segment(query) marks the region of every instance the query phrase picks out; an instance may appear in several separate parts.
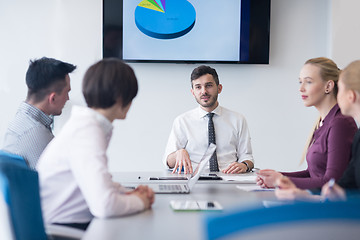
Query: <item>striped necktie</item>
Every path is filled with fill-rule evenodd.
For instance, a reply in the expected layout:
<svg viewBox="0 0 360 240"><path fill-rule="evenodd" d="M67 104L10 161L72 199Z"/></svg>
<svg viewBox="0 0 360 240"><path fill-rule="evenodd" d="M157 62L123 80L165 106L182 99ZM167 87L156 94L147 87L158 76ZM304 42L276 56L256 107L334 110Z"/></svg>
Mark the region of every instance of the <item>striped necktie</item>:
<svg viewBox="0 0 360 240"><path fill-rule="evenodd" d="M211 143L216 144L215 135L215 131L214 127L213 120L214 113L208 113L207 115L209 119L208 124L208 130L209 144ZM216 151L215 151L210 160L210 171L214 172L218 172L219 171L217 159Z"/></svg>

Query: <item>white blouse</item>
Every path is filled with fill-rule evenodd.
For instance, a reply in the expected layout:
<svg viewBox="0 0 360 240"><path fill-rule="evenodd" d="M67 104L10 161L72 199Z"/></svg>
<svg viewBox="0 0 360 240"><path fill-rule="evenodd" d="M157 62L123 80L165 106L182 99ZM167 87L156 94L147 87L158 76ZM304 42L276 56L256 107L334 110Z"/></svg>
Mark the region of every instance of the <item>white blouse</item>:
<svg viewBox="0 0 360 240"><path fill-rule="evenodd" d="M41 156L37 168L39 175L40 187L43 215L46 223L83 223L91 221L93 216L101 218L119 216L129 214L143 210L145 206L140 198L134 195L125 195L126 190L118 183L112 181L112 176L108 170L108 161L106 153L111 136L113 127L111 123L101 114L87 107L74 106L70 118L61 131L47 147Z"/></svg>

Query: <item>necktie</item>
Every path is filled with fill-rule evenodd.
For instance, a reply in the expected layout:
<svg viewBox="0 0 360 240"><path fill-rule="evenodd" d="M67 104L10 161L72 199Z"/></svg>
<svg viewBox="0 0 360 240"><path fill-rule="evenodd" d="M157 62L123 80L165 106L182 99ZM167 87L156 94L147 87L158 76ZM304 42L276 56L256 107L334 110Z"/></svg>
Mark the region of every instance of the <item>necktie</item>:
<svg viewBox="0 0 360 240"><path fill-rule="evenodd" d="M214 113L208 113L207 115L209 119L208 124L208 130L209 144L211 143L216 144L215 135L215 131L213 121L213 117ZM215 151L210 160L210 171L214 171L217 172L219 171L217 159L216 151Z"/></svg>

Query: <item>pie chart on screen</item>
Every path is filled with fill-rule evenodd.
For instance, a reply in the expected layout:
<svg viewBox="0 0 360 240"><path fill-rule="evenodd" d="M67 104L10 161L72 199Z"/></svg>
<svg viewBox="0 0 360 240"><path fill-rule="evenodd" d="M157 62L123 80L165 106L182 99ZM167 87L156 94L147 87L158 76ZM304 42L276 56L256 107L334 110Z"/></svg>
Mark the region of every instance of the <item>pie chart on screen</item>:
<svg viewBox="0 0 360 240"><path fill-rule="evenodd" d="M150 37L158 39L174 39L183 36L191 31L195 24L196 16L196 11L192 4L185 0L142 0L135 9L135 22L138 29L144 34Z"/></svg>

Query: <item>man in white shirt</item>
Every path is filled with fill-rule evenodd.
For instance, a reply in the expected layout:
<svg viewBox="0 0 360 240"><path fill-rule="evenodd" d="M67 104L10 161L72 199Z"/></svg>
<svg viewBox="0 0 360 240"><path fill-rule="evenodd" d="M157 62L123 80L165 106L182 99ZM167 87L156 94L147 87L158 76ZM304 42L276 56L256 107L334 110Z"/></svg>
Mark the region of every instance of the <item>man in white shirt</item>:
<svg viewBox="0 0 360 240"><path fill-rule="evenodd" d="M74 106L70 118L57 136L46 148L40 158L37 168L39 175L43 215L46 223L59 224L85 229L94 216L100 218L106 218L126 215L149 209L154 201L154 192L146 186L140 186L132 191L127 190L118 183L112 181L112 177L108 170L107 150L112 134L113 127L112 122L117 119L125 119L133 99L137 94L138 87L135 75L131 67L117 59L103 59L89 68L86 73L83 82L83 93L88 107Z"/></svg>
<svg viewBox="0 0 360 240"><path fill-rule="evenodd" d="M254 166L249 132L245 118L240 114L219 106L218 97L222 90L222 86L219 82L218 76L216 70L208 66L203 65L194 69L191 75L192 93L199 105L200 106L177 117L174 121L165 152L163 161L169 168L173 168L173 173L178 170L180 174L183 168L184 173L192 173L195 168L201 159L209 143L209 133L208 126L209 122L208 113L213 113L213 124L215 129L216 147L216 152L218 169L225 173L242 173L250 171Z"/></svg>

